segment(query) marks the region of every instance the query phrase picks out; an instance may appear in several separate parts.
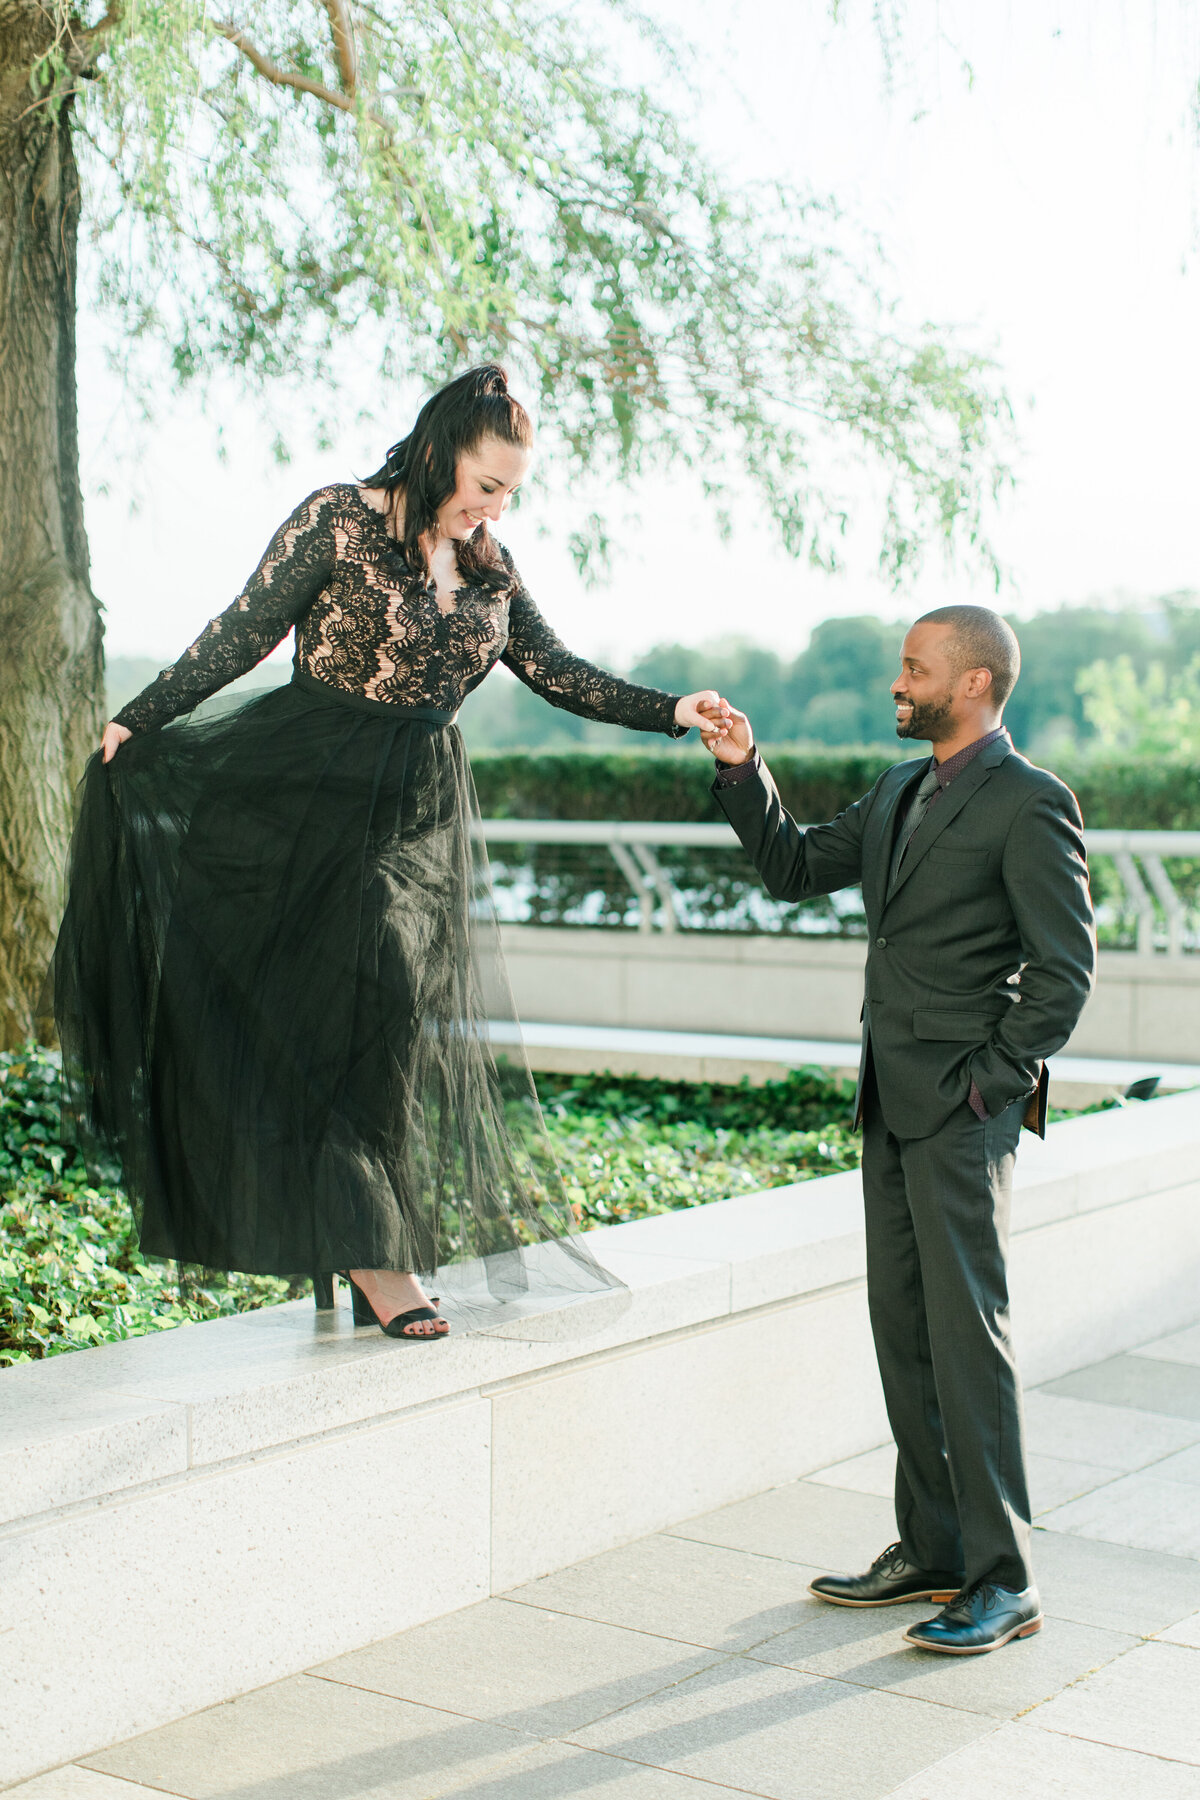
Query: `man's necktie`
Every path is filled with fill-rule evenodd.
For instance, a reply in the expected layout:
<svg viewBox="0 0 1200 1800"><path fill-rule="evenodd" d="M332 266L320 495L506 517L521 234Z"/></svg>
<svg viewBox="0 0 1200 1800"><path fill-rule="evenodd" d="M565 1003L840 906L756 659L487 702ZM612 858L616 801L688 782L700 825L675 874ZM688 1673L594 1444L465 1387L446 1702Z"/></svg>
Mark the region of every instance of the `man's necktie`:
<svg viewBox="0 0 1200 1800"><path fill-rule="evenodd" d="M936 762L930 768L919 784L898 835L889 877L889 886L895 882L910 840L925 816L934 796L940 790Z"/></svg>

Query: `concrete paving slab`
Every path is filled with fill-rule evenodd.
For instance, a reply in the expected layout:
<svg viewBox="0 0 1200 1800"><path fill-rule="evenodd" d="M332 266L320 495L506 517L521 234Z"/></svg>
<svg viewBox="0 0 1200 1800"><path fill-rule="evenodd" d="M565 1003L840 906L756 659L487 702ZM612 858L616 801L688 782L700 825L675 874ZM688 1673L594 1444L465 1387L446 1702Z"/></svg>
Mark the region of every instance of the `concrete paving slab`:
<svg viewBox="0 0 1200 1800"><path fill-rule="evenodd" d="M4 1791L9 1800L137 1800L165 1792L162 1788L150 1788L91 1770L75 1764L54 1770Z"/></svg>
<svg viewBox="0 0 1200 1800"><path fill-rule="evenodd" d="M1113 1480L1114 1472L1107 1467L1029 1452L1026 1458L1033 1514L1038 1517Z"/></svg>
<svg viewBox="0 0 1200 1800"><path fill-rule="evenodd" d="M1200 1559L1200 1497L1193 1482L1164 1478L1159 1472L1163 1464L1118 1479L1044 1515L1039 1522L1053 1530L1148 1550L1164 1551L1176 1556Z"/></svg>
<svg viewBox="0 0 1200 1800"><path fill-rule="evenodd" d="M430 1790L429 1800L454 1800L454 1795L476 1800L562 1800L595 1793L597 1800L730 1800L730 1788L561 1743L546 1743L503 1765L500 1771L484 1778L467 1777Z"/></svg>
<svg viewBox="0 0 1200 1800"><path fill-rule="evenodd" d="M1044 1385L1041 1392L1095 1401L1116 1406L1200 1421L1200 1367L1143 1356L1128 1354L1106 1360Z"/></svg>
<svg viewBox="0 0 1200 1800"><path fill-rule="evenodd" d="M482 1778L511 1756L533 1746L528 1735L305 1675L263 1688L82 1760L85 1766L195 1800L214 1800L248 1789L256 1800L428 1800L432 1783Z"/></svg>
<svg viewBox="0 0 1200 1800"><path fill-rule="evenodd" d="M807 1479L817 1484L890 1499L894 1490L896 1452L893 1444L887 1444L832 1465L811 1475Z"/></svg>
<svg viewBox="0 0 1200 1800"><path fill-rule="evenodd" d="M1158 1634L1162 1641L1171 1642L1200 1649L1200 1610Z"/></svg>
<svg viewBox="0 0 1200 1800"><path fill-rule="evenodd" d="M502 1599L493 1599L320 1665L310 1674L543 1736L563 1735L712 1665L721 1653L684 1654L678 1641Z"/></svg>
<svg viewBox="0 0 1200 1800"><path fill-rule="evenodd" d="M1200 1566L1193 1560L1040 1529L1033 1534L1033 1565L1047 1616L1138 1635L1150 1635L1176 1623L1200 1605Z"/></svg>
<svg viewBox="0 0 1200 1800"><path fill-rule="evenodd" d="M759 1642L794 1624L807 1596L807 1586L819 1568L659 1534L594 1558L511 1591L506 1599L720 1651L735 1652Z"/></svg>
<svg viewBox="0 0 1200 1800"><path fill-rule="evenodd" d="M1082 1739L1062 1737L1024 1723L1008 1724L932 1766L894 1789L886 1800L966 1800L985 1794L988 1800L1107 1800L1112 1795L1124 1800L1200 1800L1200 1771L1191 1766Z"/></svg>
<svg viewBox="0 0 1200 1800"><path fill-rule="evenodd" d="M670 1691L603 1721L577 1736L580 1743L776 1800L880 1800L901 1780L992 1729L980 1715L734 1658Z"/></svg>
<svg viewBox="0 0 1200 1800"><path fill-rule="evenodd" d="M930 1605L872 1609L835 1608L814 1600L802 1623L748 1652L755 1659L999 1718L1012 1718L1136 1645L1137 1637L1052 1619L1039 1634L984 1657L946 1657L905 1646L901 1634L913 1620L930 1618L937 1609Z"/></svg>
<svg viewBox="0 0 1200 1800"><path fill-rule="evenodd" d="M896 1536L894 1509L890 1499L828 1487L803 1479L719 1509L673 1528L671 1534L767 1556L816 1564L824 1571L856 1571L864 1569Z"/></svg>
<svg viewBox="0 0 1200 1800"><path fill-rule="evenodd" d="M1145 1643L1032 1711L1028 1721L1042 1728L1145 1753L1200 1765L1200 1651L1158 1641Z"/></svg>
<svg viewBox="0 0 1200 1800"><path fill-rule="evenodd" d="M1185 1483L1191 1486L1200 1485L1200 1445L1176 1453L1153 1466L1152 1473L1165 1480Z"/></svg>
<svg viewBox="0 0 1200 1800"><path fill-rule="evenodd" d="M1030 1452L1027 1462L1034 1516L1043 1513L1112 1480L1115 1472L1110 1468ZM895 1446L887 1445L831 1466L808 1477L814 1483L891 1499L894 1490Z"/></svg>
<svg viewBox="0 0 1200 1800"><path fill-rule="evenodd" d="M1163 1457L1200 1441L1200 1423L1177 1418L1060 1394L1058 1382L1025 1393L1026 1441L1030 1455L1046 1455L1127 1473L1158 1461Z"/></svg>
<svg viewBox="0 0 1200 1800"><path fill-rule="evenodd" d="M1180 1362L1200 1367L1200 1323L1140 1347L1132 1353L1141 1357Z"/></svg>

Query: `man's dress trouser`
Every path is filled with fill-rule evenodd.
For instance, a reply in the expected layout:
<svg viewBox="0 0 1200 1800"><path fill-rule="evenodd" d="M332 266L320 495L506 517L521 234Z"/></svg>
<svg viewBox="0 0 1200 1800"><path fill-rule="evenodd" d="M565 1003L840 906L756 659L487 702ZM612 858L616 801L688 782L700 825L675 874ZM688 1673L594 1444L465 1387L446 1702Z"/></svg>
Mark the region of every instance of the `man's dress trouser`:
<svg viewBox="0 0 1200 1800"><path fill-rule="evenodd" d="M1030 1523L1019 1384L1010 1337L1006 1261L1012 1175L1025 1102L1020 1101L992 1120L981 1122L964 1101L933 1137L902 1140L884 1124L872 1073L864 1097L863 1175L870 1316L888 1413L898 1451L895 1498L899 1536L906 1558L921 1569L963 1574L964 1586L984 1578L1017 1590L1031 1584Z"/></svg>

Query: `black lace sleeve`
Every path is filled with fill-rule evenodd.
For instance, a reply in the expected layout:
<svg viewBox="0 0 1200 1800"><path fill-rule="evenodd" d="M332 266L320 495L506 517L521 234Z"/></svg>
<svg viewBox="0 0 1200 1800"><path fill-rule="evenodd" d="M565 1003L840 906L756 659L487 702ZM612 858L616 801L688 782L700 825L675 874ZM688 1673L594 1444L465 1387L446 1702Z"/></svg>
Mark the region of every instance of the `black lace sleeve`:
<svg viewBox="0 0 1200 1800"><path fill-rule="evenodd" d="M510 604L509 641L502 660L525 684L551 704L576 715L637 730L663 732L673 737L685 736L687 728L676 724L674 717L678 696L628 682L571 653L548 625L517 576ZM511 568L511 560L505 552L505 560Z"/></svg>
<svg viewBox="0 0 1200 1800"><path fill-rule="evenodd" d="M160 725L192 708L262 660L284 638L328 582L336 551L331 523L332 497L329 489L320 489L308 497L276 531L261 561L238 599L210 622L192 645L169 667L115 715L115 722L136 732Z"/></svg>

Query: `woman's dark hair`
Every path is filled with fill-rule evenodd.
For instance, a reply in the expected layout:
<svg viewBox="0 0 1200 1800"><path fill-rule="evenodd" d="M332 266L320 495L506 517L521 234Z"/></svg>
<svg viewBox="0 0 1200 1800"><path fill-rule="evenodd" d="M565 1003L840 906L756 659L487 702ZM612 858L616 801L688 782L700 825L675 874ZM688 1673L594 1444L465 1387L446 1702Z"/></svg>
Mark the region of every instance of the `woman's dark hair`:
<svg viewBox="0 0 1200 1800"><path fill-rule="evenodd" d="M458 460L488 437L526 449L533 447L533 427L527 411L509 394L506 371L494 363L470 369L438 390L420 410L410 434L390 449L383 465L363 482L364 487L385 489L387 521L395 532L402 506L404 523L396 534L411 569L424 573L428 569L423 537L436 535L438 509L450 498L456 486ZM465 577L498 590L510 580L484 521L477 532L457 545L457 564Z"/></svg>

